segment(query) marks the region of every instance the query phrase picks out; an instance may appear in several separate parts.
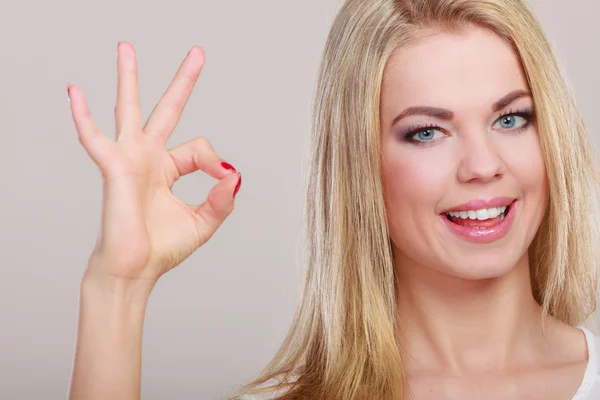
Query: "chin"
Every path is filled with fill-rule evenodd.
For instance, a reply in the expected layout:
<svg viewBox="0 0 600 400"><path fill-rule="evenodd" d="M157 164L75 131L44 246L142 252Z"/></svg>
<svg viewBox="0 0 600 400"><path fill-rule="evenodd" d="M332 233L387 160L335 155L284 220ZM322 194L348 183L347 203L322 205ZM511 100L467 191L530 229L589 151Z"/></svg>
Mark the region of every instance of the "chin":
<svg viewBox="0 0 600 400"><path fill-rule="evenodd" d="M437 271L463 279L468 280L477 280L499 278L508 274L516 268L520 264L519 262L523 257L527 257L527 253L521 254L515 251L511 252L506 249L501 249L495 254L489 254L471 255L467 257L464 256L453 258L451 262L446 261Z"/></svg>

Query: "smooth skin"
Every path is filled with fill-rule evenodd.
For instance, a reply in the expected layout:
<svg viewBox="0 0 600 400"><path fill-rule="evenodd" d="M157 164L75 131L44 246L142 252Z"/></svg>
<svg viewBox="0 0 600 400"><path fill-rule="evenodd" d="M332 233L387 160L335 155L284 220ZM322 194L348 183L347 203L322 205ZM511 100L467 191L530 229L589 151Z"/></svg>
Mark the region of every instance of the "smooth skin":
<svg viewBox="0 0 600 400"><path fill-rule="evenodd" d="M194 46L183 61L171 83L146 122L142 125L138 85L138 70L135 51L129 42L118 43L118 85L115 111L116 135L115 141L103 133L94 121L82 90L73 84L68 87L72 115L80 142L103 174L103 208L100 234L81 283L78 335L69 400L117 399L122 400L139 399L141 391L142 332L146 307L150 292L161 275L178 265L209 240L234 208L234 194L241 183L241 173L225 167L207 139L200 137L169 150L164 147L180 118L205 62L205 53L200 47ZM172 193L172 185L181 177L200 170L218 180L201 205L187 205Z"/></svg>

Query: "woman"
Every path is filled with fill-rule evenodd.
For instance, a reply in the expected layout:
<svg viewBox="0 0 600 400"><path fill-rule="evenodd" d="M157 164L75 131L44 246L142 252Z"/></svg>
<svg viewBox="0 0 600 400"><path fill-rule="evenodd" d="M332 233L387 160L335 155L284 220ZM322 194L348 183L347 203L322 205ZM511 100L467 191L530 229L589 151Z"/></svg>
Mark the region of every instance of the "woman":
<svg viewBox="0 0 600 400"><path fill-rule="evenodd" d="M301 305L285 343L261 376L238 393L248 399L595 399L600 398L600 339L581 325L595 308L598 230L598 173L585 127L557 66L552 51L538 23L520 0L347 0L335 21L326 45L315 102L311 168L307 203L309 249L307 281ZM146 302L156 280L207 241L232 210L242 176L215 153L206 139L197 139L165 152L164 144L176 125L205 59L201 48L193 48L143 128L138 104L137 69L133 47L121 42L118 60L117 141L111 140L96 128L80 88L70 86L71 106L80 141L101 170L105 180L102 231L82 282L79 330L70 399L139 399L140 391L141 339ZM201 206L188 206L172 196L171 185L181 176L200 169L219 180Z"/></svg>

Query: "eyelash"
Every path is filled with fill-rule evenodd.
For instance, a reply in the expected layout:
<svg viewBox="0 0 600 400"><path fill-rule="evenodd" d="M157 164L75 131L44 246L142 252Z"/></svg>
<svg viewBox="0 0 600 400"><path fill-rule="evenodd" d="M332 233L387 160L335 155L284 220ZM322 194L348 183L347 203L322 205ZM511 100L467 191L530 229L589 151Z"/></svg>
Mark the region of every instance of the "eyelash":
<svg viewBox="0 0 600 400"><path fill-rule="evenodd" d="M408 132L403 135L404 141L420 146L428 146L432 141L425 141L415 140L414 138L419 132L431 129L444 130L436 124L430 124L428 125L414 125L410 127ZM494 124L501 119L508 116L515 116L525 118L526 122L524 125L518 128L508 129L507 130L515 133L520 132L528 128L531 124L534 118L534 114L532 110L519 110L513 111L512 109L507 112L500 114L495 120Z"/></svg>

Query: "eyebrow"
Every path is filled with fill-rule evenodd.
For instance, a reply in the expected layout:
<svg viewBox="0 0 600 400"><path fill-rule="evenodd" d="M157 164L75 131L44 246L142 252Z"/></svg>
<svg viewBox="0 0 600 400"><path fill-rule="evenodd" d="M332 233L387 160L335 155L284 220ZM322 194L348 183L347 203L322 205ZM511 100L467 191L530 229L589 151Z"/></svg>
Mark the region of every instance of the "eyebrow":
<svg viewBox="0 0 600 400"><path fill-rule="evenodd" d="M398 115L392 122L392 126L396 124L402 118L412 115L425 115L434 117L443 120L452 120L455 114L451 111L443 108L424 106L415 106L408 108ZM532 97L528 91L522 90L516 90L506 95L492 105L492 111L495 112L499 111L514 101L522 97Z"/></svg>

